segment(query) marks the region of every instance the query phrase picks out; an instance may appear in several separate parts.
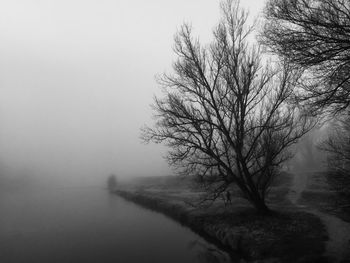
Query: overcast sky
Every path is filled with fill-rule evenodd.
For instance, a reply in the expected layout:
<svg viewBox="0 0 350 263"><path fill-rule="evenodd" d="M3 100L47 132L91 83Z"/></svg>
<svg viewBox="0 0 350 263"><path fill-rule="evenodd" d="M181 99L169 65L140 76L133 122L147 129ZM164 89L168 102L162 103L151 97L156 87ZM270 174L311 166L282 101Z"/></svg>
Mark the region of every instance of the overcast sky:
<svg viewBox="0 0 350 263"><path fill-rule="evenodd" d="M2 175L28 175L35 174L48 177L77 178L88 181L105 179L108 174L114 173L120 176L172 174L162 156L167 151L159 145L143 145L139 139L140 129L143 125L152 123L150 106L153 96L159 89L154 78L156 74L169 70L174 57L172 50L174 34L183 22L191 22L196 33L205 41L209 40L213 27L217 24L219 17L219 0L179 0L175 1L163 0L22 0L1 0L0 6L0 170ZM254 16L262 8L264 0L241 0L242 4L249 7Z"/></svg>

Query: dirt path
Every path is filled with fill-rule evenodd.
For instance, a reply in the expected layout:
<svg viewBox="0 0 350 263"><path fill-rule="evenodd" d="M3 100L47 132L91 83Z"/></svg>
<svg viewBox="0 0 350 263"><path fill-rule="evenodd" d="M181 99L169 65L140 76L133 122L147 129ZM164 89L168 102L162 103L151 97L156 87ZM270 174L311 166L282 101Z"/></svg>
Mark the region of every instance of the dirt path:
<svg viewBox="0 0 350 263"><path fill-rule="evenodd" d="M350 260L350 224L342 220L335 216L328 214L322 212L312 207L305 206L300 204L299 200L303 191L307 189L308 183L308 178L311 173L309 172L295 172L293 182L289 194L289 199L294 205L311 213L319 217L322 221L326 227L329 237L326 247L326 256L328 256L334 260L334 262L340 262L345 259Z"/></svg>

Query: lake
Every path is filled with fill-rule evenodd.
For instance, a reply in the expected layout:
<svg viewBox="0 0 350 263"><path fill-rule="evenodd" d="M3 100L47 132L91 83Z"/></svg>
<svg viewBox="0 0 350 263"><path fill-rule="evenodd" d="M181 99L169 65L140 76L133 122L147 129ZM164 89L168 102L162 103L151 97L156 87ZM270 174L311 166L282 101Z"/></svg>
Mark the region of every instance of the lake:
<svg viewBox="0 0 350 263"><path fill-rule="evenodd" d="M192 262L229 262L228 256L187 228L161 214L146 209L124 200L118 196L109 194L103 187L82 187L48 188L34 188L23 190L0 192L0 263L39 263L46 262L50 263L81 262L87 263L91 262L102 263L106 262L135 263Z"/></svg>

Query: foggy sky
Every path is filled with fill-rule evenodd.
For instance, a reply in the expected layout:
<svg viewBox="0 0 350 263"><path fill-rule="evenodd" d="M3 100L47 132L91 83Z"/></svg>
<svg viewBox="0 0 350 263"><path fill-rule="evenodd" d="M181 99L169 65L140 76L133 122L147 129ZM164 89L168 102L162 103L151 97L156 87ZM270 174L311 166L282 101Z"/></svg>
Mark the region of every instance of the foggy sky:
<svg viewBox="0 0 350 263"><path fill-rule="evenodd" d="M70 180L76 179L88 182L103 180L112 172L121 177L168 174L172 173L163 159L166 149L158 145L143 145L140 140L140 127L146 124L152 124L150 104L158 89L154 76L170 69L174 56L172 51L174 35L183 22L191 22L195 32L204 42L210 39L212 30L219 20L219 1L185 0L176 1L152 0L147 1L137 0L132 1L110 0L2 0L0 7L0 175L21 176L40 176ZM263 5L263 1L243 0L242 5L249 6L254 16Z"/></svg>

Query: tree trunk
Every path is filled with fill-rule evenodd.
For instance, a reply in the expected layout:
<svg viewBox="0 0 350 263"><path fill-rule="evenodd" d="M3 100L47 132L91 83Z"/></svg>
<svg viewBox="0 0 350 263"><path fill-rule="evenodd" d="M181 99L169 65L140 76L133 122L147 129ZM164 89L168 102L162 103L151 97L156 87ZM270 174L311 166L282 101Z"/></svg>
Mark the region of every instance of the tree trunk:
<svg viewBox="0 0 350 263"><path fill-rule="evenodd" d="M261 197L257 192L250 190L247 186L243 184L238 181L237 184L247 200L252 204L259 214L270 214L271 211L266 204L264 198Z"/></svg>
<svg viewBox="0 0 350 263"><path fill-rule="evenodd" d="M263 199L259 196L256 196L250 200L251 202L254 206L259 214L265 215L270 214L271 210L268 207Z"/></svg>

